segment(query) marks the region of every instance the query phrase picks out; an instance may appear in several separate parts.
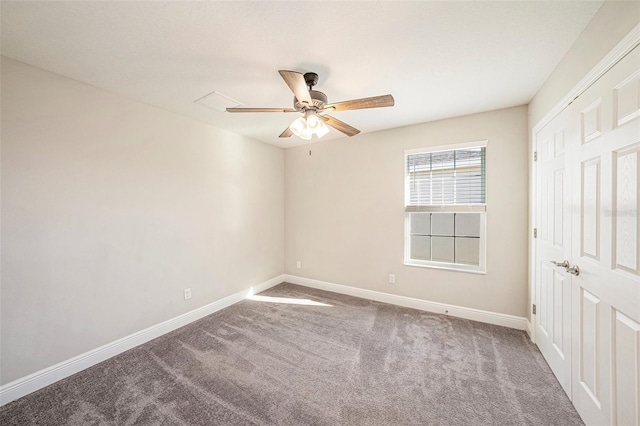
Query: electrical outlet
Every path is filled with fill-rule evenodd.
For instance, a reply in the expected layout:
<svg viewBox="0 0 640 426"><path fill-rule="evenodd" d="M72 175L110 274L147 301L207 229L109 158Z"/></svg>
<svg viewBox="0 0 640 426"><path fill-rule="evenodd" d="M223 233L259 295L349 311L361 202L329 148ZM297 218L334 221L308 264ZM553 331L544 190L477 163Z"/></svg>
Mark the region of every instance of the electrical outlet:
<svg viewBox="0 0 640 426"><path fill-rule="evenodd" d="M296 263L297 269L301 269L302 267L301 261L299 259Z"/></svg>
<svg viewBox="0 0 640 426"><path fill-rule="evenodd" d="M396 283L396 279L395 274L389 274L389 282L390 284L394 284Z"/></svg>
<svg viewBox="0 0 640 426"><path fill-rule="evenodd" d="M184 300L187 300L191 298L191 289L189 288L184 290Z"/></svg>

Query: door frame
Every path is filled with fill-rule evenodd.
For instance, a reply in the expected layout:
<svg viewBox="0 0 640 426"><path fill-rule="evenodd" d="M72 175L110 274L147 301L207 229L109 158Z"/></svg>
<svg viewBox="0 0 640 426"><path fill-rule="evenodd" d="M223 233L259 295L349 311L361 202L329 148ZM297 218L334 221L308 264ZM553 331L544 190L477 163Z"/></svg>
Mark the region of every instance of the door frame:
<svg viewBox="0 0 640 426"><path fill-rule="evenodd" d="M530 150L529 155L531 167L529 169L529 230L528 234L529 250L528 275L529 285L529 295L531 304L536 303L536 264L537 248L533 230L538 227L538 219L536 215L537 177L537 163L534 156L539 152L536 134L550 122L579 96L623 58L640 44L640 24L638 24L594 67L552 108L533 126L530 136ZM527 319L526 329L532 342L536 343L535 334L536 315L533 314L532 306L528 306L531 320Z"/></svg>

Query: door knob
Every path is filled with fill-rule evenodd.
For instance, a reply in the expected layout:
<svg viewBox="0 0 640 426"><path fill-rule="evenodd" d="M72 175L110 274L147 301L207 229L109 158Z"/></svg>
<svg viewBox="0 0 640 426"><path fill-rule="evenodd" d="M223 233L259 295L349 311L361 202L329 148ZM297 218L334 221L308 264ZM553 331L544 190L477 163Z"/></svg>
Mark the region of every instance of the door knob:
<svg viewBox="0 0 640 426"><path fill-rule="evenodd" d="M572 267L571 267L568 261L564 260L563 262L559 262L551 260L550 262L554 264L555 266L564 267L566 271L567 272L576 276L578 276L580 272L579 268L576 264Z"/></svg>
<svg viewBox="0 0 640 426"><path fill-rule="evenodd" d="M566 260L562 261L564 262L559 262L551 260L550 262L554 264L556 266L563 267L568 270L568 269L570 266L569 262Z"/></svg>
<svg viewBox="0 0 640 426"><path fill-rule="evenodd" d="M566 270L567 272L576 276L578 276L580 272L578 265L574 265L573 267L567 267Z"/></svg>

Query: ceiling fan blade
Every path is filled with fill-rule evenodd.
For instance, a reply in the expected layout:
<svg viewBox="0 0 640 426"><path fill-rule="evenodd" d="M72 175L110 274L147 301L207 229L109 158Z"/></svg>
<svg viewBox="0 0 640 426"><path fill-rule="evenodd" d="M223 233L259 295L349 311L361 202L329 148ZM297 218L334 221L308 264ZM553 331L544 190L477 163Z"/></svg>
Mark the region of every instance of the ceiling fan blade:
<svg viewBox="0 0 640 426"><path fill-rule="evenodd" d="M298 101L309 106L313 105L303 74L294 71L280 70L278 71L286 83L294 94Z"/></svg>
<svg viewBox="0 0 640 426"><path fill-rule="evenodd" d="M324 110L338 111L353 110L394 106L394 100L393 96L389 94L390 95L385 95L339 102L325 105L323 109Z"/></svg>
<svg viewBox="0 0 640 426"><path fill-rule="evenodd" d="M279 136L280 138L284 138L289 137L293 135L293 133L290 128L291 127L287 127Z"/></svg>
<svg viewBox="0 0 640 426"><path fill-rule="evenodd" d="M294 109L288 108L226 108L227 113L228 112L236 113L257 112L298 112Z"/></svg>
<svg viewBox="0 0 640 426"><path fill-rule="evenodd" d="M328 115L318 115L328 125L351 137L361 132L357 129L335 118Z"/></svg>

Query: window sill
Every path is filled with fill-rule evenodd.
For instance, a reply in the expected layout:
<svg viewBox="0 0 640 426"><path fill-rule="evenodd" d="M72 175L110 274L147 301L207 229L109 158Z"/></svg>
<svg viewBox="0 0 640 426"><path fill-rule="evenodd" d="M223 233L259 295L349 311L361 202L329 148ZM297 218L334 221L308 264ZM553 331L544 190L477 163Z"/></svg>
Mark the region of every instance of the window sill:
<svg viewBox="0 0 640 426"><path fill-rule="evenodd" d="M473 274L486 275L486 269L480 267L469 265L458 265L435 262L407 261L405 259L404 266L425 268L447 270L455 272L472 273Z"/></svg>

